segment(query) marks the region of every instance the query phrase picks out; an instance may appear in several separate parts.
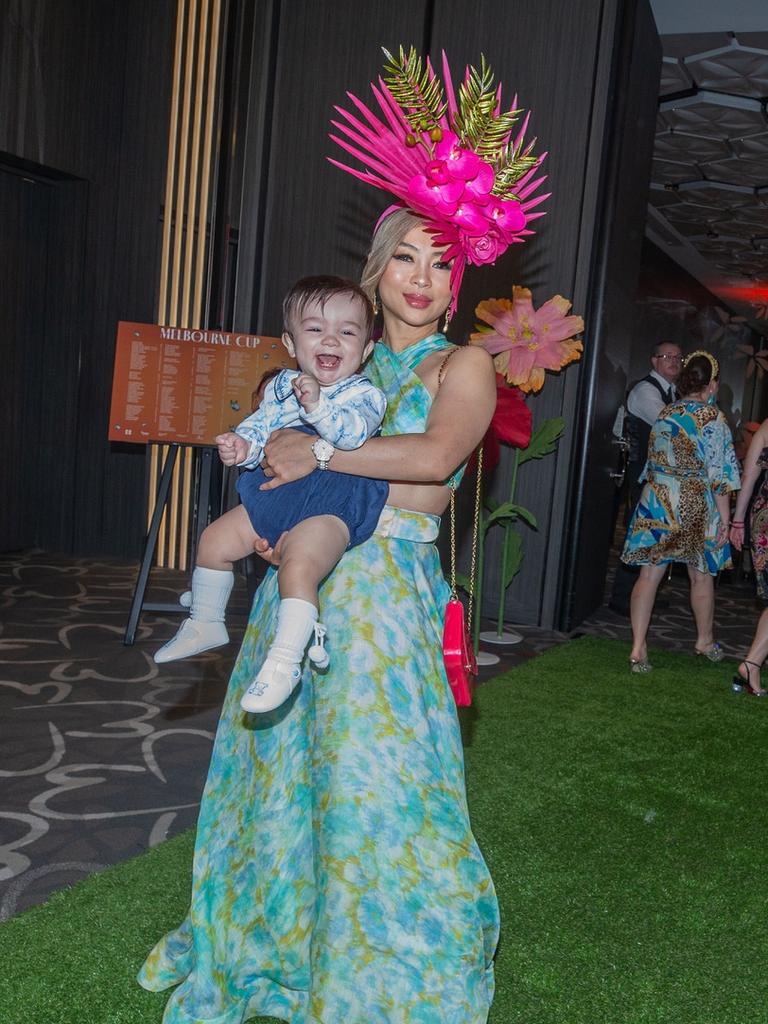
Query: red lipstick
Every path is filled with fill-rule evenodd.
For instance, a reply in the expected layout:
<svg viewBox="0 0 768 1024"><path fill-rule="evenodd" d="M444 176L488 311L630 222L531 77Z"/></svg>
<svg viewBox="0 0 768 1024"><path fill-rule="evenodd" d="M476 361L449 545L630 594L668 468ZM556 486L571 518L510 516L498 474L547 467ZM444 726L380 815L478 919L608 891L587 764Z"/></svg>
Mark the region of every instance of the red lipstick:
<svg viewBox="0 0 768 1024"><path fill-rule="evenodd" d="M422 309L428 307L431 303L431 299L423 295L415 293L404 293L404 298L408 305L414 308Z"/></svg>

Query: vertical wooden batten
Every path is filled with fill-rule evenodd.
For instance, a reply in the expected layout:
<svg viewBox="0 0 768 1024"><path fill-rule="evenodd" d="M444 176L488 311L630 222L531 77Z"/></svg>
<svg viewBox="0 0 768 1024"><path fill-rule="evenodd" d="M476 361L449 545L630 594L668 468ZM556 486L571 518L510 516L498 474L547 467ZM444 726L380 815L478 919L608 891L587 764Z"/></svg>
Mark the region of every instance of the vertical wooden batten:
<svg viewBox="0 0 768 1024"><path fill-rule="evenodd" d="M219 54L222 37L222 0L178 0L169 132L157 323L201 329L206 305L205 269L209 259L209 218L211 185L216 157L214 150ZM188 566L193 516L206 514L194 499L194 485L200 471L196 448L183 446L173 470L171 490L160 528L156 556L157 565L185 570ZM152 515L162 468L172 449L167 445L151 444L150 449L148 521Z"/></svg>

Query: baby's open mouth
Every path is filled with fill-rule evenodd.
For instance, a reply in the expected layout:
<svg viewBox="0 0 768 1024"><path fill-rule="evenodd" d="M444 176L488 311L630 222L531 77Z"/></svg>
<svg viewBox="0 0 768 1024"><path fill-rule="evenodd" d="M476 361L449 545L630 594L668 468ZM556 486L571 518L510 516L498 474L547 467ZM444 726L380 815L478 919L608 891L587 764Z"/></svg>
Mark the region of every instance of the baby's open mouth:
<svg viewBox="0 0 768 1024"><path fill-rule="evenodd" d="M318 365L325 370L335 370L339 365L341 361L339 356L330 354L321 353L316 356Z"/></svg>

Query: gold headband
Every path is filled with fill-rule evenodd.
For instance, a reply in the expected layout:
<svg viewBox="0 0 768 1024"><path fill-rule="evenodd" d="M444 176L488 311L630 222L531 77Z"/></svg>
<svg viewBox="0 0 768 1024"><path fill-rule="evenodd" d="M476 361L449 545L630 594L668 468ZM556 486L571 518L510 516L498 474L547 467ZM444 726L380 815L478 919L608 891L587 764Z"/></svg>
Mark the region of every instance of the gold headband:
<svg viewBox="0 0 768 1024"><path fill-rule="evenodd" d="M706 358L709 362L711 366L711 380L719 377L719 364L712 354L704 350L698 350L685 357L682 364L684 370L691 360L696 357L699 356Z"/></svg>

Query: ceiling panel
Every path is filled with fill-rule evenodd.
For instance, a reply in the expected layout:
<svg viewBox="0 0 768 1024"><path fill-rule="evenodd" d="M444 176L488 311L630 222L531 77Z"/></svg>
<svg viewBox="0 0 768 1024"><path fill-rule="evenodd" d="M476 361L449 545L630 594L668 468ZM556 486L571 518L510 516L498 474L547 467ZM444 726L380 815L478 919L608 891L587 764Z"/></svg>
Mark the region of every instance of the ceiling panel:
<svg viewBox="0 0 768 1024"><path fill-rule="evenodd" d="M649 204L655 210L651 229L667 224L684 250L693 251L700 265L709 267L707 287L722 282L724 292L737 288L747 295L756 283L768 280L768 117L765 106L768 95L768 33L717 33L662 36L664 59L661 75L656 139Z"/></svg>

